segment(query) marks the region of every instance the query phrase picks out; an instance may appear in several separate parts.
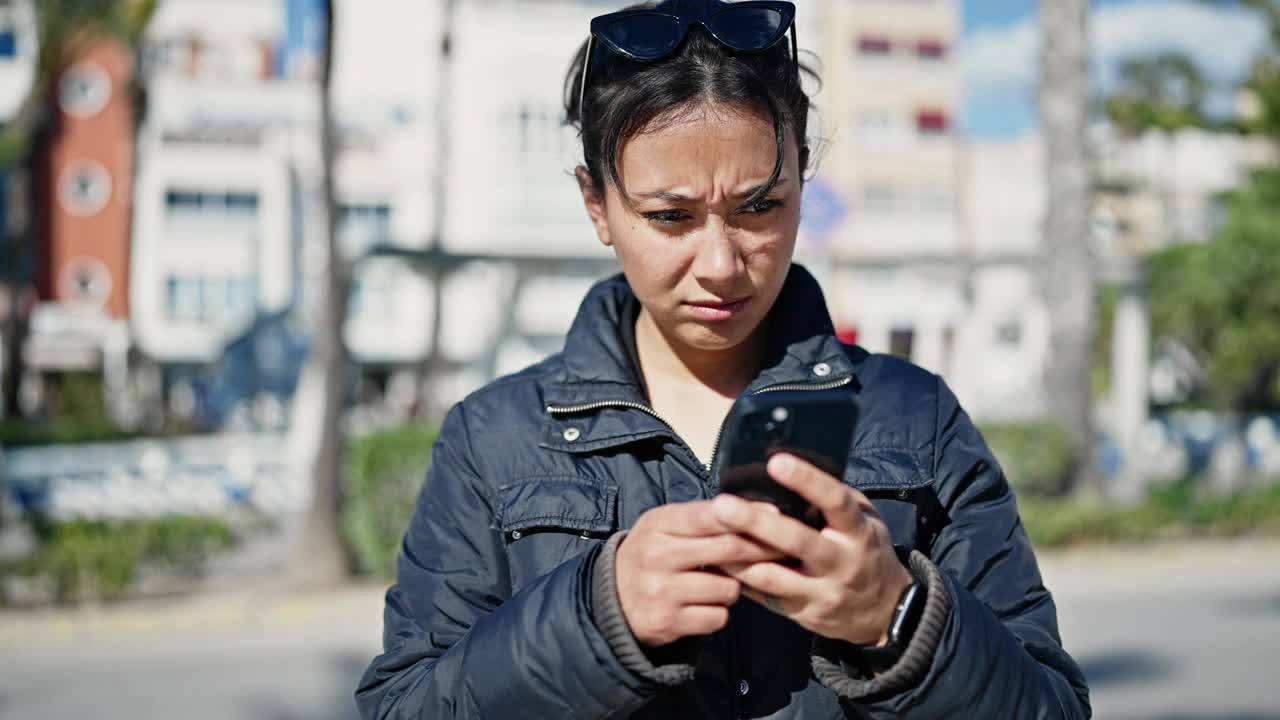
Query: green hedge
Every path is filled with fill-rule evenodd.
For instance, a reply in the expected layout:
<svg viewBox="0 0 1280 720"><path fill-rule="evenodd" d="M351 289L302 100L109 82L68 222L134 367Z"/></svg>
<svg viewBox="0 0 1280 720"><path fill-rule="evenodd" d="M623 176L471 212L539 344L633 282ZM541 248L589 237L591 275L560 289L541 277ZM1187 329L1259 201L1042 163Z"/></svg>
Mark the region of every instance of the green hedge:
<svg viewBox="0 0 1280 720"><path fill-rule="evenodd" d="M1147 501L1135 507L1117 508L1100 501L1050 496L1067 470L1067 443L1065 434L1048 424L985 426L982 431L1018 492L1020 515L1036 547L1054 547L1093 542L1139 542L1171 537L1217 537L1256 533L1280 536L1280 486L1256 488L1227 499L1212 498L1201 492L1204 483L1192 480L1153 489ZM412 426L400 430L374 434L353 441L348 452L347 497L343 521L345 534L356 556L358 573L385 578L392 578L402 537L414 508L435 439L435 428Z"/></svg>
<svg viewBox="0 0 1280 720"><path fill-rule="evenodd" d="M436 432L434 427L414 425L397 430L377 433L354 439L348 449L343 528L359 574L388 578L394 575L396 557L424 478Z"/></svg>
<svg viewBox="0 0 1280 720"><path fill-rule="evenodd" d="M1020 495L1035 495L1044 496L1060 494L1065 487L1070 464L1069 438L1064 430L1049 421L998 425L989 423L980 427L981 431L993 453L1000 463L1009 482Z"/></svg>
<svg viewBox="0 0 1280 720"><path fill-rule="evenodd" d="M1113 507L1100 500L1049 499L1029 497L1019 497L1020 515L1032 541L1038 547L1053 547L1096 542L1140 542L1179 537L1229 537L1249 534L1280 535L1280 485L1254 488L1228 498L1209 497L1204 491L1204 483L1188 480L1171 485L1153 488L1147 500L1135 507Z"/></svg>
<svg viewBox="0 0 1280 720"><path fill-rule="evenodd" d="M50 413L47 417L29 418L13 417L0 419L0 447L11 447L116 441L138 437L138 433L123 431L116 427L107 415L102 401L103 393L101 377L87 373L69 373L49 379Z"/></svg>
<svg viewBox="0 0 1280 720"><path fill-rule="evenodd" d="M54 602L64 603L90 599L113 601L126 597L132 589L142 566L160 567L179 573L197 573L209 557L233 544L232 531L218 518L175 516L155 519L53 521L37 517L34 527L38 542L33 555L0 568L0 575L44 578L50 583Z"/></svg>

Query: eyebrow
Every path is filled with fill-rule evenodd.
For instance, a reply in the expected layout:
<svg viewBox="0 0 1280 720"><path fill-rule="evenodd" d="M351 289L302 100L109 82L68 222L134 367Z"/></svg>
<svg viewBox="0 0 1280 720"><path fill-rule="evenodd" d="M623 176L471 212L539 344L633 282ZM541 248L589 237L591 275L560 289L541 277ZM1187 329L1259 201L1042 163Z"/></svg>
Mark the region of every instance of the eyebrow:
<svg viewBox="0 0 1280 720"><path fill-rule="evenodd" d="M690 202L691 198L682 194L668 191L654 191L648 192L636 193L636 196L641 198L663 200L670 202ZM741 192L733 194L730 198L740 200L750 198L760 191L766 184L765 182ZM787 177L783 176L778 179L774 186L775 188L784 185L787 181Z"/></svg>

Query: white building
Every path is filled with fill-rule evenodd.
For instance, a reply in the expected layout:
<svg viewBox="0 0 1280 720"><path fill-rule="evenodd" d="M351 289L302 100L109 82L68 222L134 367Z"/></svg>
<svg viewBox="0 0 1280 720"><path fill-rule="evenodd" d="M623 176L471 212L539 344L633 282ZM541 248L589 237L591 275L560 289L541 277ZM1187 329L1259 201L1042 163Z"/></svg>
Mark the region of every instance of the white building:
<svg viewBox="0 0 1280 720"><path fill-rule="evenodd" d="M1202 242L1210 239L1220 218L1219 194L1242 185L1252 169L1275 160L1275 151L1264 139L1191 128L1172 133L1151 130L1133 139L1107 126L1101 125L1092 129L1092 140L1098 161L1097 174L1099 189L1097 200L1108 245L1105 251L1121 256L1150 251L1175 242Z"/></svg>
<svg viewBox="0 0 1280 720"><path fill-rule="evenodd" d="M1036 417L1044 412L1043 378L1049 339L1049 314L1040 298L1037 256L1041 246L1046 199L1043 142L1039 135L1028 135L1013 140L970 143L965 149L966 178L963 205L966 232L971 242L969 291L962 307L963 319L955 356L947 378L968 410L976 416L993 420L1016 420Z"/></svg>
<svg viewBox="0 0 1280 720"><path fill-rule="evenodd" d="M957 347L966 293L962 260L968 252L959 213L960 141L955 124L959 102L959 74L954 48L960 27L960 4L954 0L921 3L877 0L850 3L830 0L803 8L821 16L823 33L818 49L822 59L823 89L817 100L825 137L830 140L816 181L840 199L844 211L820 243L830 255L830 270L824 282L837 326L854 332L859 343L872 350L899 353L934 371L949 373Z"/></svg>
<svg viewBox="0 0 1280 720"><path fill-rule="evenodd" d="M148 29L144 54L150 104L141 130L131 282L137 343L146 356L163 366L204 365L217 359L229 340L245 331L255 318L284 311L304 318L315 305L323 262L318 70L323 37L318 3L312 0L162 0ZM436 47L441 4L396 0L338 2L332 96L339 147L335 170L338 242L345 259L354 260L379 247L424 248L431 237ZM402 259L372 258L357 262L345 339L356 361L379 371L418 363L429 352L432 293L427 278Z"/></svg>
<svg viewBox="0 0 1280 720"><path fill-rule="evenodd" d="M216 359L228 340L245 329L259 314L283 311L298 297L306 186L313 183L318 99L308 45L289 31L297 3L250 0L166 0L158 6L144 41L143 79L148 89L148 108L139 130L130 280L132 324L137 345L148 358L163 366L209 363Z"/></svg>

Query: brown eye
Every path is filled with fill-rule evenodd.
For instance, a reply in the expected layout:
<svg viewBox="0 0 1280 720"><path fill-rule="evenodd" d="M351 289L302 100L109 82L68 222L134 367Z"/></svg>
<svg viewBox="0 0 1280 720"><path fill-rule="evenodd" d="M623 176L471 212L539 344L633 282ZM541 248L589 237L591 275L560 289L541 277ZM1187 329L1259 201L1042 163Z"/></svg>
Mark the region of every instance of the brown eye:
<svg viewBox="0 0 1280 720"><path fill-rule="evenodd" d="M744 206L742 211L751 214L766 214L782 206L782 201L773 199L766 199Z"/></svg>
<svg viewBox="0 0 1280 720"><path fill-rule="evenodd" d="M644 213L643 215L646 219L661 224L675 224L686 218L686 214L681 211L656 211L658 212Z"/></svg>

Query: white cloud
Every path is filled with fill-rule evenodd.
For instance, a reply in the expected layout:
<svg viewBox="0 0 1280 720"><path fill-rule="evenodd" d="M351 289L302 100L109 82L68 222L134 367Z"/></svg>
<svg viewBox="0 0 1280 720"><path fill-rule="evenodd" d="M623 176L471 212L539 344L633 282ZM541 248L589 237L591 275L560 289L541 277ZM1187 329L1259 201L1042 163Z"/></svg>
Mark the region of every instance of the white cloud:
<svg viewBox="0 0 1280 720"><path fill-rule="evenodd" d="M1131 3L1096 8L1091 17L1095 88L1107 88L1115 81L1117 64L1123 59L1166 51L1180 51L1192 57L1210 78L1222 83L1240 79L1246 71L1250 59L1265 40L1265 27L1260 19L1246 11L1233 8L1211 7L1195 0L1138 0ZM987 102L990 98L1029 97L1037 83L1039 42L1037 18L1033 17L1004 27L980 27L964 39L960 58L969 104Z"/></svg>

